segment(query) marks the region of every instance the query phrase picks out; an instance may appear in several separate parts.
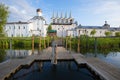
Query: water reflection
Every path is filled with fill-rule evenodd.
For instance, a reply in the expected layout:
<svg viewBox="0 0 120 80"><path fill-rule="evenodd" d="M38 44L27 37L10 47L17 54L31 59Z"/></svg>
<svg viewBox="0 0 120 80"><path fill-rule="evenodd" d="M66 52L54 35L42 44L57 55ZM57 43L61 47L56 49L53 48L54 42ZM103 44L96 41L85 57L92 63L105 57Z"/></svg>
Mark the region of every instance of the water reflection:
<svg viewBox="0 0 120 80"><path fill-rule="evenodd" d="M30 50L6 50L6 54L8 54L6 56L10 58L24 58L32 54L32 51Z"/></svg>
<svg viewBox="0 0 120 80"><path fill-rule="evenodd" d="M104 61L112 64L119 68L120 68L120 52L110 52L106 54L107 53L98 53L100 52L95 53L89 52L87 52L83 54L87 57L96 57Z"/></svg>
<svg viewBox="0 0 120 80"><path fill-rule="evenodd" d="M23 68L7 80L95 80L94 74L93 76L86 68L80 68L76 65L74 61L61 61L63 62L58 62L58 64L56 65L51 64L51 62L36 62L29 67L27 68ZM70 70L69 68L70 66Z"/></svg>
<svg viewBox="0 0 120 80"><path fill-rule="evenodd" d="M6 53L4 49L0 49L0 63L6 59Z"/></svg>

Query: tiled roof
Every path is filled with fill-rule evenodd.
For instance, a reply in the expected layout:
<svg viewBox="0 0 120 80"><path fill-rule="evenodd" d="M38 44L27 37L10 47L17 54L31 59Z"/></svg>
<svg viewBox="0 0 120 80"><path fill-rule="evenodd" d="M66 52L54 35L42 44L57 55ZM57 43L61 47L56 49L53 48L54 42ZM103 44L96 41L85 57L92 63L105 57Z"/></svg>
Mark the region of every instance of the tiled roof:
<svg viewBox="0 0 120 80"><path fill-rule="evenodd" d="M49 30L48 33L56 33L58 31L54 30Z"/></svg>
<svg viewBox="0 0 120 80"><path fill-rule="evenodd" d="M29 20L35 20L37 19L42 20L46 20L41 16L35 16L31 19Z"/></svg>
<svg viewBox="0 0 120 80"><path fill-rule="evenodd" d="M113 27L107 28L102 27L104 26L80 26L82 25L78 26L77 28L90 29L102 29L115 30L120 31L120 28Z"/></svg>
<svg viewBox="0 0 120 80"><path fill-rule="evenodd" d="M18 21L20 22L8 22L5 24L29 24L29 22L24 22Z"/></svg>

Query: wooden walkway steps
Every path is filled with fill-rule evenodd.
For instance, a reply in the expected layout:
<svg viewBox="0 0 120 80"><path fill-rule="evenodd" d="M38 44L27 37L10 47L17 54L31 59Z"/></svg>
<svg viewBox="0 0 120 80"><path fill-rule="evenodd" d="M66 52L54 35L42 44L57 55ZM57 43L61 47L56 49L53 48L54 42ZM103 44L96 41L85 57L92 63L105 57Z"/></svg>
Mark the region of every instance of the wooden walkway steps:
<svg viewBox="0 0 120 80"><path fill-rule="evenodd" d="M120 80L120 69L117 68L112 65L101 60L97 58L87 58L82 55L83 54L73 52L69 53L70 52L65 49L66 48L61 47L57 47L57 49L58 57L57 55L58 60L73 60L73 59L77 62L75 63L82 65L80 64L84 64L89 68L87 69L91 70L94 74L99 75L102 80ZM12 59L5 62L4 63L0 63L0 80L4 80L6 76L7 77L8 77L16 72L21 68L21 65L29 65L33 63L35 59L36 60L51 60L52 49L53 48L49 47L48 48L43 50L43 51L38 54L36 53L32 55L22 59Z"/></svg>
<svg viewBox="0 0 120 80"><path fill-rule="evenodd" d="M86 64L86 65L90 71L92 71L94 74L99 76L101 78L99 79L106 80L120 80L120 69L118 68L117 68L111 64L105 62L97 58L87 58L80 54L72 54L74 58L78 65L79 64Z"/></svg>

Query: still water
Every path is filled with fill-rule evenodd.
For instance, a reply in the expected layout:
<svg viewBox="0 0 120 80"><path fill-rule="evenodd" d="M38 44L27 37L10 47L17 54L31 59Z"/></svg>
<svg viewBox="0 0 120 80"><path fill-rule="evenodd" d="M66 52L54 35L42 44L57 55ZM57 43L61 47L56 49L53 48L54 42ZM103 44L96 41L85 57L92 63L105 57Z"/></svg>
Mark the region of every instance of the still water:
<svg viewBox="0 0 120 80"><path fill-rule="evenodd" d="M85 68L80 68L76 65L74 61L59 61L61 62L57 61L59 62L55 65L51 64L51 62L44 62L40 61L42 62L36 62L31 66L29 68L25 69L24 68L19 71L7 80L96 80L94 76Z"/></svg>
<svg viewBox="0 0 120 80"><path fill-rule="evenodd" d="M104 61L113 65L118 68L120 68L120 52L110 52L106 54L107 53L90 53L88 52L84 54L86 57L96 57Z"/></svg>

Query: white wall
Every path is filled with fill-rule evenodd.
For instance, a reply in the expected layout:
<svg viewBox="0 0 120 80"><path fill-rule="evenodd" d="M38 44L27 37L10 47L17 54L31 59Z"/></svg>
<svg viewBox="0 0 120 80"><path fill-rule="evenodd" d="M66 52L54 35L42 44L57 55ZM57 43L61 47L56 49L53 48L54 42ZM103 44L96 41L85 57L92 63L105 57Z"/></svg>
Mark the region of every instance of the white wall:
<svg viewBox="0 0 120 80"><path fill-rule="evenodd" d="M6 33L8 37L27 37L29 33L28 30L28 24L6 24L4 28L4 32Z"/></svg>
<svg viewBox="0 0 120 80"><path fill-rule="evenodd" d="M92 37L92 34L91 36L90 34L93 29L89 29L85 28L87 29L80 28L78 29L77 30L77 36L84 35L88 34L87 35L91 37ZM105 33L105 32L109 30L106 29L95 29L96 31L95 35L93 35L95 37L102 37L106 36ZM86 29L86 33L85 32Z"/></svg>
<svg viewBox="0 0 120 80"><path fill-rule="evenodd" d="M57 31L57 36L60 37L66 37L67 35L67 31L75 28L76 26L76 24L73 24L69 25L52 25L52 29Z"/></svg>

